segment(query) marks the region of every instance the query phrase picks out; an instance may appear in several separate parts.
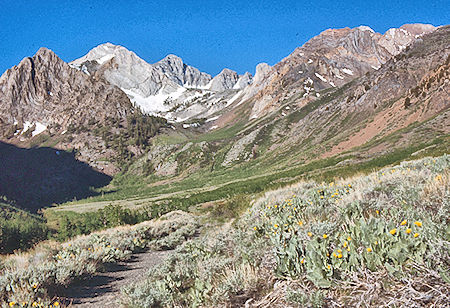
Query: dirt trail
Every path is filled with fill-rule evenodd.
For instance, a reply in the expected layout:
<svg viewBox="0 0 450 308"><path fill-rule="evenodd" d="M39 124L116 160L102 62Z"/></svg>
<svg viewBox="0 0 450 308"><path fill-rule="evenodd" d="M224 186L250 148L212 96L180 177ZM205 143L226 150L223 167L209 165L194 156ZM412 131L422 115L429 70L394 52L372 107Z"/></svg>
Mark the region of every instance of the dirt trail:
<svg viewBox="0 0 450 308"><path fill-rule="evenodd" d="M149 251L142 253L133 255L131 259L125 262L121 262L116 264L108 265L103 273L99 273L88 280L82 281L69 287L65 293L66 301L67 304L72 303L71 307L89 308L94 307L120 307L120 289L125 286L144 278L149 269L160 264L167 258L171 251Z"/></svg>

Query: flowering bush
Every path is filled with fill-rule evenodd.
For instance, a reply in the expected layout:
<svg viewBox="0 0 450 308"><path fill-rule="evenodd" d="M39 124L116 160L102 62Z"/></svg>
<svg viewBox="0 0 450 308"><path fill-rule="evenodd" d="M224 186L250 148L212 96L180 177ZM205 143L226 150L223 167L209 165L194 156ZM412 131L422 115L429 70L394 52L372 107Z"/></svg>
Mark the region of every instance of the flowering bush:
<svg viewBox="0 0 450 308"><path fill-rule="evenodd" d="M4 267L1 272L0 281L0 302L5 303L27 303L31 308L34 303L45 306L52 304L49 298L52 290L59 286L67 286L75 279L80 276L94 274L100 269L102 264L116 262L127 259L134 253L148 248L159 249L174 248L181 242L195 235L193 231L198 227L197 222L193 216L183 212L179 211L166 214L161 220L145 222L134 226L126 226L92 234L88 236L83 236L62 244L57 244L49 247L44 243L33 252L19 256L12 256L4 261Z"/></svg>

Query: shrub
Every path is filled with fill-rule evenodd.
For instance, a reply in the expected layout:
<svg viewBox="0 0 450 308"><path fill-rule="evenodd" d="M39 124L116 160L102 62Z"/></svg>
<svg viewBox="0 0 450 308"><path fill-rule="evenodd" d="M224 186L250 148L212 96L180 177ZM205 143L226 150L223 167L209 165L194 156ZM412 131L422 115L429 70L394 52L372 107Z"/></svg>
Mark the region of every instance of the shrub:
<svg viewBox="0 0 450 308"><path fill-rule="evenodd" d="M38 216L31 214L8 205L0 204L0 254L12 253L15 250L25 250L33 246L34 244L47 238L48 230L44 220Z"/></svg>

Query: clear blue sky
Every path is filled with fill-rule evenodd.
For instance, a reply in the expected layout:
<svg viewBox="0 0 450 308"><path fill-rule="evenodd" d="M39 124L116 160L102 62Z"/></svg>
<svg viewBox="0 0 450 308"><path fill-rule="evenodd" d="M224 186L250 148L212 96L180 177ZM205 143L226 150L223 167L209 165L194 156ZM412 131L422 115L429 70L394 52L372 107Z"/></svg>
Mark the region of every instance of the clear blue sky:
<svg viewBox="0 0 450 308"><path fill-rule="evenodd" d="M248 71L253 73L257 63L266 62L273 65L309 39L327 28L355 27L361 25L368 25L378 32L384 33L389 28L412 22L430 23L434 25L450 24L450 0L358 1L326 0L304 1L300 0L256 1L209 0L201 1L180 0L138 1L84 1L42 0L36 1L0 0L0 74L27 56L31 56L42 46L50 48L66 62L80 57L99 44L106 42L122 45L135 52L146 61L153 63L170 53L180 56L185 62L213 75L227 67L241 73Z"/></svg>

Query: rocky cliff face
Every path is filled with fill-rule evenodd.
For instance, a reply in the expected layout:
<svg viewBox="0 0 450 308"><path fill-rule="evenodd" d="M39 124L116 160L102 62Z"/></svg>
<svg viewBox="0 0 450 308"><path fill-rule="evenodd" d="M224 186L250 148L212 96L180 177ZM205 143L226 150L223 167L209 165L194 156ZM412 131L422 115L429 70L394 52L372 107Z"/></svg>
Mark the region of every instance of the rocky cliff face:
<svg viewBox="0 0 450 308"><path fill-rule="evenodd" d="M6 131L12 124L17 126L16 136L25 132L25 125L29 130L32 126L36 126L34 131L38 130L42 131L47 130L52 133L60 133L68 129L70 125L82 126L87 125L89 121L102 122L109 117L124 118L132 109L129 99L121 90L103 80L92 78L72 68L58 57L51 51L42 47L33 57L23 59L18 65L6 71L0 79L0 118L3 136L5 137Z"/></svg>
<svg viewBox="0 0 450 308"><path fill-rule="evenodd" d="M199 71L198 69L183 63L183 61L180 57L173 55L169 55L152 66L165 75L169 77L169 79L181 86L188 88L201 88L206 86L211 80L211 76L208 74Z"/></svg>
<svg viewBox="0 0 450 308"><path fill-rule="evenodd" d="M348 82L369 72L378 70L385 63L423 35L437 29L430 25L422 25L416 24L403 26L399 29L391 29L382 35L365 26L355 28L333 29L326 30L306 43L273 67L270 72L265 74L264 80L255 80L247 92L254 95L243 95L244 99L254 98L255 104L251 117L259 117L271 111L276 110L281 103L291 97L301 95L307 100L317 99L317 92L327 88L342 86Z"/></svg>
<svg viewBox="0 0 450 308"><path fill-rule="evenodd" d="M228 89L232 89L237 82L239 78L238 74L236 72L229 69L223 69L218 75L213 78L209 87L210 90L218 92L224 91Z"/></svg>
<svg viewBox="0 0 450 308"><path fill-rule="evenodd" d="M180 88L179 84L173 81L171 77L165 74L139 57L133 52L121 46L118 46L108 43L96 47L84 56L70 63L71 66L79 69L92 75L96 75L99 77L103 77L112 84L120 88L131 92L142 97L146 97L157 94L162 90L169 92L173 92Z"/></svg>
<svg viewBox="0 0 450 308"><path fill-rule="evenodd" d="M127 117L135 112L130 101L123 91L103 79L96 76L90 76L72 68L51 51L42 47L33 57L23 59L18 65L6 71L0 78L0 140L27 147L32 144L50 145L59 149L78 149L78 159L89 163L107 173L113 174L118 170L114 163L107 162L117 155L114 149L107 147L102 137L95 133L96 130L113 131L119 131L127 125ZM116 127L112 127L112 122L116 123Z"/></svg>
<svg viewBox="0 0 450 308"><path fill-rule="evenodd" d="M253 80L253 76L248 72L247 72L243 75L239 76L239 78L233 87L233 89L242 89L246 87L251 84Z"/></svg>
<svg viewBox="0 0 450 308"><path fill-rule="evenodd" d="M83 57L70 63L70 65L87 74L106 79L112 84L117 86L123 90L134 104L139 107L146 113L161 116L173 121L178 121L198 117L203 117L215 112L225 105L224 97L234 93L220 93L233 88L237 84L239 77L236 72L226 69L213 79L210 75L202 72L195 68L184 63L181 58L174 55L169 55L155 64L149 64L134 53L121 46L106 43L96 47ZM244 75L240 83L243 87L251 81L248 75Z"/></svg>

